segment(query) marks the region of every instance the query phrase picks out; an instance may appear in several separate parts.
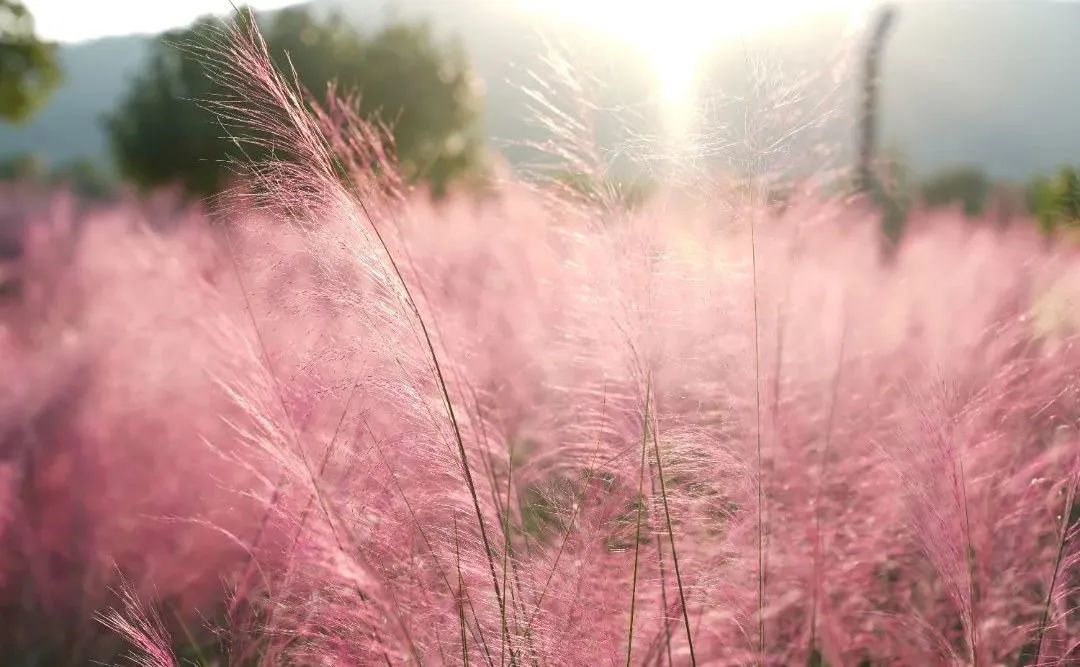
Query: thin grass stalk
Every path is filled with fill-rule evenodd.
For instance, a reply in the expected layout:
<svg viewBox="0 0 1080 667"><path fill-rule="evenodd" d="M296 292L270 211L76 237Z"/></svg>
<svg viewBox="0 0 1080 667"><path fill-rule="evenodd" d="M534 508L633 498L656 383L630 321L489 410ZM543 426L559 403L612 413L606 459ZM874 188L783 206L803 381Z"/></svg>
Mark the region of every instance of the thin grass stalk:
<svg viewBox="0 0 1080 667"><path fill-rule="evenodd" d="M663 548L663 542L661 537L658 533L656 536L656 542L658 557L661 588L661 600L662 620L664 632L664 644L668 667L672 666L671 640L671 636L668 617L668 605L666 587L666 577ZM651 494L655 496L656 491L655 486L655 480L650 474L650 488Z"/></svg>
<svg viewBox="0 0 1080 667"><path fill-rule="evenodd" d="M440 577L444 583L451 595L456 595L454 588L451 584L429 539L398 479L383 450L365 420L364 424L383 463L390 475L393 485L405 504L408 512L437 568ZM467 588L464 588L464 599L468 604L475 628L474 633L478 635L483 650L489 667L494 667L492 655L472 601Z"/></svg>
<svg viewBox="0 0 1080 667"><path fill-rule="evenodd" d="M468 460L460 428L442 369L426 324L403 276L383 236L366 206L360 198L354 196L354 200L362 211L378 241L404 293L406 303L416 318L419 325L430 356L438 385L451 423L461 462L463 474L469 491L489 566L493 587L501 612L502 631L509 643L503 596L499 583L491 545ZM516 665L516 660L512 643L509 648L511 665Z"/></svg>
<svg viewBox="0 0 1080 667"><path fill-rule="evenodd" d="M266 369L274 386L274 390L294 444L307 473L315 495L339 550L346 552L322 495L318 481L315 477L306 453L301 445L297 429L291 415L287 409L280 381L273 367L265 341L251 305L250 295L237 261L235 249L229 229L225 228L223 234L226 244L231 266L243 299L245 311L248 315ZM275 488L256 535L256 544L260 541L270 515L280 498L280 493L284 480L284 475ZM241 142L231 135L225 125L219 121L220 125L249 163L254 162L244 149ZM261 44L265 52L265 47L253 22L249 28L249 38L255 44ZM337 156L331 153L337 161Z"/></svg>
<svg viewBox="0 0 1080 667"><path fill-rule="evenodd" d="M500 608L504 608L491 546L463 441L460 428L438 356L430 332L400 268L373 216L364 201L363 195L357 189L357 184L348 177L350 173L340 155L323 134L319 133L314 137L321 143L338 177L338 182L360 210L377 240L403 292L405 304L413 314L420 328L448 417L451 423L462 466L463 472L474 508L488 563L494 590ZM261 45L265 53L265 46L258 35L256 27L252 24L249 28L249 38ZM515 664L513 648L511 646L511 665ZM506 633L505 612L502 621Z"/></svg>
<svg viewBox="0 0 1080 667"><path fill-rule="evenodd" d="M345 163L325 134L316 132L312 138L320 143L334 170L337 181L361 211L378 242L403 292L405 304L415 317L420 327L448 416L452 426L464 475L473 505L485 550L495 594L503 612L502 617L503 633L507 634L504 608L492 551L458 422L431 335L405 279L379 228L365 203L356 183L351 180ZM225 235L233 267L241 287L246 309L250 316L263 357L277 390L278 399L321 508L339 548L344 552L344 548L305 453L300 446L296 428L287 410L277 377L273 373L268 352L252 311L249 297L238 268L231 238L226 230ZM247 27L245 38L264 56L268 58L265 44L252 21ZM295 89L303 93L290 60ZM419 657L410 638L408 643L419 663ZM514 650L510 646L511 665L515 665ZM243 151L239 141L233 141ZM251 162L250 156L244 155Z"/></svg>
<svg viewBox="0 0 1080 667"><path fill-rule="evenodd" d="M757 616L759 663L764 664L766 638L765 631L765 611L766 581L765 577L764 478L761 426L761 373L759 300L756 237L756 216L757 204L755 196L757 161L754 154L753 135L753 113L751 107L753 96L752 92L743 109L743 134L747 175L747 196L749 212L751 267L751 282L753 309L754 370L755 390L755 426L757 481ZM743 46L744 64L748 77L751 76L750 56L744 40Z"/></svg>
<svg viewBox="0 0 1080 667"><path fill-rule="evenodd" d="M602 397L601 418L601 425L587 471L583 480L581 492L577 496L574 505L574 509L563 533L559 548L540 594L538 598L533 611L526 624L526 634L530 633L534 621L540 610L560 561L578 516L588 488L591 483L600 446L603 436L603 428L606 417L606 386Z"/></svg>
<svg viewBox="0 0 1080 667"><path fill-rule="evenodd" d="M174 618L190 648L195 654L198 666L211 664L202 650L202 646L195 638L179 610L174 606L169 608Z"/></svg>
<svg viewBox="0 0 1080 667"><path fill-rule="evenodd" d="M759 647L759 662L764 665L765 645L765 598L766 592L765 567L765 546L764 509L765 498L761 423L760 330L756 246L755 215L752 209L750 215L750 236L753 303L755 406L756 463L757 471L757 555L758 559L757 576L757 618Z"/></svg>
<svg viewBox="0 0 1080 667"><path fill-rule="evenodd" d="M629 627L626 660L626 667L631 666L636 606L636 587L638 579L641 529L644 510L644 485L646 454L648 441L650 406L650 397L651 383L647 380L643 420L642 421L642 442L639 472L639 484L637 496L637 510L631 594Z"/></svg>
<svg viewBox="0 0 1080 667"><path fill-rule="evenodd" d="M975 585L976 568L974 548L972 537L966 486L966 477L964 468L962 452L958 451L956 456L959 472L959 482L964 522L969 603L970 609L970 616L968 633L973 667L980 667L977 605Z"/></svg>
<svg viewBox="0 0 1080 667"><path fill-rule="evenodd" d="M509 552L510 548L510 517L509 512L512 483L513 463L514 465L513 456L514 452L513 441L511 441L509 451L506 499L505 508L502 519L504 538L504 543L502 565L502 587L505 592L506 589ZM500 648L500 666L504 664L506 644ZM505 620L505 605L500 611ZM509 632L504 620L504 634Z"/></svg>
<svg viewBox="0 0 1080 667"><path fill-rule="evenodd" d="M319 466L318 474L319 480L323 477L327 465L336 448L336 444L350 407L359 387L359 383L354 380L351 391L343 408L331 439L326 448ZM315 501L314 494L309 494L308 501L301 515L299 523L287 550L287 557L290 564L294 555L295 549L298 544ZM267 622L267 627L273 627L273 620L277 608L273 607Z"/></svg>
<svg viewBox="0 0 1080 667"><path fill-rule="evenodd" d="M815 491L814 506L814 566L811 602L811 612L809 654L813 658L817 649L816 631L822 572L822 530L823 514L821 505L827 468L832 441L846 347L847 330L846 325L842 331L836 369L831 383L830 402L827 415L823 446L819 463L819 473Z"/></svg>
<svg viewBox="0 0 1080 667"><path fill-rule="evenodd" d="M246 311L249 316L263 360L264 365L273 383L274 391L294 445L312 487L314 495L324 516L336 546L341 553L349 555L344 543L332 518L330 508L323 494L319 480L316 476L306 452L301 445L298 430L287 407L279 380L271 362L269 352L254 314L247 288L237 264L235 251L229 232L224 232L232 267L240 288ZM399 610L395 615L412 653L418 663L422 662ZM258 536L260 540L273 504L267 508ZM365 602L369 599L363 590L357 590L360 599ZM280 499L280 484L272 497L272 502Z"/></svg>
<svg viewBox="0 0 1080 667"><path fill-rule="evenodd" d="M321 488L299 439L297 430L285 402L284 395L252 306L248 288L237 263L235 248L227 228L223 233L226 243L232 269L242 296L244 307L255 335L264 366L271 379L275 393L293 441L293 445L303 464L313 490L328 526L340 551L345 552L342 542L322 496ZM241 585L246 587L251 575L255 557L254 549L261 541L273 511L281 499L286 479L284 473L276 485L257 529L241 581ZM242 595L237 594L229 607L228 616L232 620Z"/></svg>
<svg viewBox="0 0 1080 667"><path fill-rule="evenodd" d="M1049 587L1040 622L1034 665L1040 665L1045 636L1049 630L1050 613L1054 595L1069 539L1070 527L1070 522L1077 493L1077 489L1080 484L1080 475L1074 472L1068 485L1063 511L1057 551Z"/></svg>
<svg viewBox="0 0 1080 667"><path fill-rule="evenodd" d="M666 486L658 437L658 428L654 410L653 418L654 422L652 432L653 441L662 500L668 536L671 548L673 565L679 594L679 598L690 655L691 665L696 665L696 661L686 600L678 557L674 532L666 491Z"/></svg>
<svg viewBox="0 0 1080 667"><path fill-rule="evenodd" d="M516 634L522 634L532 655L536 654L531 633L527 627L523 633L519 633L521 620L526 616L525 609L524 592L512 542L513 526L510 510L512 497L512 473L508 476L505 515L504 514L498 492L499 485L495 472L494 460L486 427L480 411L479 400L474 387L467 379L458 375L457 379L467 387L471 401L471 413L479 427L485 455L480 457L489 482L489 488L493 506L497 508L499 524L504 536L503 581L503 589L510 597L510 602ZM506 571L507 565L512 573L512 586L507 589ZM513 465L513 446L511 442L510 453L510 467ZM526 535L526 550L528 550L528 540ZM427 294L423 291L421 285L421 294Z"/></svg>
<svg viewBox="0 0 1080 667"><path fill-rule="evenodd" d="M416 316L428 345L431 356L454 427L459 446L461 439L458 425L440 368L439 362L426 326L426 320L422 318L405 281L381 236L380 230L375 229L376 234L406 294L407 301ZM479 410L479 403L475 390L468 381L455 372L458 380L468 388L475 407L474 413L484 441L487 457L481 457L490 479L490 489L493 505L499 513L498 482L495 474L490 446L485 425ZM502 593L496 584L496 592L502 627L502 642L511 646L511 664L514 664L514 656L506 613L506 594L510 596L515 610L518 603L513 587L508 590L506 584L506 554L504 551ZM502 528L506 545L510 544L509 519L497 517ZM401 250L408 264L415 272L416 264L407 246L403 246ZM492 558L491 549L487 541L483 521L481 517L480 526L490 565ZM418 281L415 286L425 301L431 302L423 283ZM514 583L520 594L520 583L515 562L511 559L509 565L514 571ZM356 196L366 216L374 229L374 221L357 194ZM440 337L438 323L434 315L430 315L431 326ZM508 507L511 487L508 480L507 501ZM463 448L460 453L464 462L466 460ZM527 635L526 639L531 645L531 637ZM465 472L471 476L471 472L467 468Z"/></svg>
<svg viewBox="0 0 1080 667"><path fill-rule="evenodd" d="M464 590L460 559L460 552L458 526L456 512L454 518L454 543L456 567L458 578L457 603L461 646L463 663L466 667L470 664L469 659L468 644L464 611L463 598L463 590Z"/></svg>

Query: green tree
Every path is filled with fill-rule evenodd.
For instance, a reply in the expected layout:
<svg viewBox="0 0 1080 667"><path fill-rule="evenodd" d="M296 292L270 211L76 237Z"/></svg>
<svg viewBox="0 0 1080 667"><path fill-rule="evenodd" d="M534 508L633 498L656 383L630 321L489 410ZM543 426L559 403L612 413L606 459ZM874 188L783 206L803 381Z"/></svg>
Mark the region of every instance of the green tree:
<svg viewBox="0 0 1080 667"><path fill-rule="evenodd" d="M0 0L0 119L17 122L25 120L42 105L60 81L60 70L56 60L55 45L40 40L35 33L33 17L20 0Z"/></svg>
<svg viewBox="0 0 1080 667"><path fill-rule="evenodd" d="M480 142L477 127L479 106L468 63L458 45L438 43L426 26L395 25L367 37L335 15L321 20L304 8L282 10L260 26L275 64L283 70L294 69L300 85L319 96L333 80L343 92L357 92L361 116L379 118L391 127L403 173L409 180L427 182L436 194L443 193L450 182L478 166ZM214 77L204 56L199 55L221 38L222 22L204 18L189 28L164 35L145 71L135 80L126 98L106 120L114 154L123 174L146 188L178 182L196 196L219 192L231 176L229 157L237 157L237 148L203 102L227 96L230 92Z"/></svg>
<svg viewBox="0 0 1080 667"><path fill-rule="evenodd" d="M979 216L984 210L993 185L989 177L979 168L972 166L961 166L943 171L929 179L922 185L922 199L929 207L939 207L960 204L965 214L969 217Z"/></svg>
<svg viewBox="0 0 1080 667"><path fill-rule="evenodd" d="M1061 168L1054 177L1036 177L1030 184L1028 190L1028 205L1044 231L1050 232L1060 227L1080 227L1080 173L1075 167L1067 166Z"/></svg>

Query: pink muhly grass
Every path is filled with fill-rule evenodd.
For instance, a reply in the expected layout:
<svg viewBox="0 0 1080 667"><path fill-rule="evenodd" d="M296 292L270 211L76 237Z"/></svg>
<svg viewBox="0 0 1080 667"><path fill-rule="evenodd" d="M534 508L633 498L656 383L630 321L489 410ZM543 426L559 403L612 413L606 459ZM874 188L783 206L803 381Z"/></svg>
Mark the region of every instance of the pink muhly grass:
<svg viewBox="0 0 1080 667"><path fill-rule="evenodd" d="M990 229L944 215L919 217L888 263L878 262L874 217L843 201L799 191L781 208L755 200L741 207L664 192L631 211L609 191L583 201L505 182L483 201L457 197L436 205L410 192L397 176L385 128L366 123L333 97L321 106L272 69L258 33L238 28L221 36L218 76L235 87L235 98L212 101L226 129L290 159L245 167L249 181L220 202L229 227L207 228L200 214L169 232L119 224L144 214L124 203L73 244L70 281L84 297L17 301L24 331L5 332L0 363L26 381L0 395L3 456L0 492L25 506L0 518L5 583L52 559L83 559L96 578L72 584L46 568L29 578L55 601L71 590L96 592L83 604L101 617L140 651L139 664L173 665L176 652L208 635L229 664L986 664L1067 664L1076 658L1077 531L1076 522L1080 324L1068 306L1080 289L1075 249L1046 245L1031 231ZM81 504L62 489L75 468L104 499ZM598 169L596 153L572 143L562 148L583 169ZM125 580L114 604L99 592L114 577L106 562L116 562ZM34 293L45 294L50 271L27 272ZM24 466L12 450L46 458L42 467ZM150 611L151 589L161 593L164 620ZM67 410L68 385L79 380L83 392ZM28 424L37 430L36 450L21 440ZM559 136L580 142L585 122Z"/></svg>
<svg viewBox="0 0 1080 667"><path fill-rule="evenodd" d="M1059 578L1063 570L1075 566L1078 557L1076 548L1073 543L1080 529L1075 518L1076 510L1077 490L1080 485L1080 471L1074 471L1064 483L1064 501L1060 518L1060 536L1058 540L1058 548L1047 590L1045 607L1039 624L1033 664L1042 664L1042 660L1046 636L1051 626L1051 610L1061 599L1061 594L1058 590ZM1068 647L1066 654L1074 648Z"/></svg>
<svg viewBox="0 0 1080 667"><path fill-rule="evenodd" d="M121 635L135 647L136 652L129 656L130 662L141 667L175 667L179 664L171 650L172 642L164 627L161 619L154 609L144 609L137 595L129 585L122 583L118 594L122 608L110 610L99 617L101 623Z"/></svg>

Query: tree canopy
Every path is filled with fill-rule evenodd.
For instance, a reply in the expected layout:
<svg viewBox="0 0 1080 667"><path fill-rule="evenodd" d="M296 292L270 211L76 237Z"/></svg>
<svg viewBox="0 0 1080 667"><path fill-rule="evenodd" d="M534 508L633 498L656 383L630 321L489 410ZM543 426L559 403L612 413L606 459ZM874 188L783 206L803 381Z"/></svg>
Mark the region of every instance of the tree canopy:
<svg viewBox="0 0 1080 667"><path fill-rule="evenodd" d="M927 180L922 186L922 195L924 203L932 207L941 207L957 204L961 205L965 215L969 217L975 217L981 214L994 187L994 183L987 174L977 167L969 165L962 165L942 171Z"/></svg>
<svg viewBox="0 0 1080 667"><path fill-rule="evenodd" d="M457 44L439 43L425 25L393 25L367 36L335 15L320 19L304 7L280 11L259 25L274 63L283 70L294 69L298 83L318 95L333 81L342 92L355 93L361 116L379 119L391 128L404 177L428 183L436 194L442 193L450 182L475 168L479 155L479 137L476 126L480 108L469 64ZM236 146L203 102L226 97L229 91L213 77L205 53L220 37L223 25L218 19L203 19L189 28L164 34L145 70L136 78L120 106L105 120L115 157L123 174L145 188L177 182L196 195L213 194L226 186L230 176L229 158L237 156Z"/></svg>
<svg viewBox="0 0 1080 667"><path fill-rule="evenodd" d="M56 58L55 46L39 39L35 32L33 17L20 0L0 0L0 119L17 122L25 120L42 105L60 81L60 71Z"/></svg>
<svg viewBox="0 0 1080 667"><path fill-rule="evenodd" d="M1080 170L1071 166L1062 166L1052 178L1043 176L1033 179L1028 188L1028 204L1044 231L1051 232L1059 228L1068 228L1075 229L1080 227Z"/></svg>

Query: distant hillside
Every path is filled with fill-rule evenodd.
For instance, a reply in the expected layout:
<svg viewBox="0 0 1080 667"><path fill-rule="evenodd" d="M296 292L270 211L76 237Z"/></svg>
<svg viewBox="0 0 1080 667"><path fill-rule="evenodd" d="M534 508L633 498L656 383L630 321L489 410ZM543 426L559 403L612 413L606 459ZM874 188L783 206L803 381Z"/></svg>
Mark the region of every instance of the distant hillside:
<svg viewBox="0 0 1080 667"><path fill-rule="evenodd" d="M0 123L0 156L26 152L39 154L52 164L58 165L76 158L87 157L104 161L108 159L108 147L99 119L114 106L123 94L130 78L144 63L154 38L147 36L128 36L108 38L63 46L59 51L65 79L46 107L24 125L16 126Z"/></svg>
<svg viewBox="0 0 1080 667"><path fill-rule="evenodd" d="M883 146L894 149L920 174L958 163L978 164L997 177L1020 179L1080 158L1080 90L1070 84L1080 55L1080 4L1032 0L998 2L902 3L883 61L882 106ZM486 93L485 132L516 163L527 156L513 145L538 133L529 124L523 87L527 70L539 68L546 49L531 19L502 0L313 0L322 12L340 7L351 21L370 30L392 19L426 19L442 34L458 35L472 59ZM25 127L0 126L0 155L28 151L40 153L54 164L84 156L107 161L108 153L99 118L119 100L132 73L144 63L152 38L136 35L63 46L61 55L68 79L47 107ZM648 66L629 49L589 43L588 37L555 31L557 40L573 45L575 55L605 80L607 102L641 112L644 132L649 128L648 110L634 106L647 98ZM821 71L837 45L839 26L828 20L814 20L768 38L768 44L800 44L798 64L804 72ZM710 89L724 94L745 90L745 59L740 44L720 45ZM850 89L829 102L839 115L826 137L842 155L850 150L852 97Z"/></svg>

